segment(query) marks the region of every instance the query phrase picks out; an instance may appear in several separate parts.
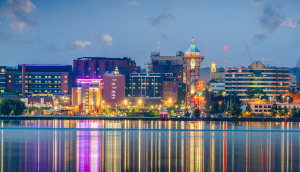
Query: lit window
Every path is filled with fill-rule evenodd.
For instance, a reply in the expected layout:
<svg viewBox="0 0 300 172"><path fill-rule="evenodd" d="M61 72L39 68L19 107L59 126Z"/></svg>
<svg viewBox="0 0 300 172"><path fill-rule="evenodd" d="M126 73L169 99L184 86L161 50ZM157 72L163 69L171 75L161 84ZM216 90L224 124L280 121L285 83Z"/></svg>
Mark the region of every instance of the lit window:
<svg viewBox="0 0 300 172"><path fill-rule="evenodd" d="M41 78L41 76L38 77Z"/></svg>
<svg viewBox="0 0 300 172"><path fill-rule="evenodd" d="M48 78L51 78L51 76L48 76Z"/></svg>
<svg viewBox="0 0 300 172"><path fill-rule="evenodd" d="M67 83L67 81L64 81L64 83Z"/></svg>
<svg viewBox="0 0 300 172"><path fill-rule="evenodd" d="M11 80L8 81L11 82Z"/></svg>
<svg viewBox="0 0 300 172"><path fill-rule="evenodd" d="M66 78L67 78L67 76L63 77Z"/></svg>
<svg viewBox="0 0 300 172"><path fill-rule="evenodd" d="M48 83L51 83L51 81L48 81Z"/></svg>
<svg viewBox="0 0 300 172"><path fill-rule="evenodd" d="M58 81L59 84L61 81Z"/></svg>
<svg viewBox="0 0 300 172"><path fill-rule="evenodd" d="M11 78L11 75L9 75L9 78Z"/></svg>
<svg viewBox="0 0 300 172"><path fill-rule="evenodd" d="M44 77L47 78L47 76Z"/></svg>
<svg viewBox="0 0 300 172"><path fill-rule="evenodd" d="M61 78L61 76L58 76L58 78Z"/></svg>
<svg viewBox="0 0 300 172"><path fill-rule="evenodd" d="M19 77L20 78L22 78L21 74Z"/></svg>
<svg viewBox="0 0 300 172"><path fill-rule="evenodd" d="M57 78L57 76L54 77Z"/></svg>
<svg viewBox="0 0 300 172"><path fill-rule="evenodd" d="M54 82L57 83L57 81Z"/></svg>

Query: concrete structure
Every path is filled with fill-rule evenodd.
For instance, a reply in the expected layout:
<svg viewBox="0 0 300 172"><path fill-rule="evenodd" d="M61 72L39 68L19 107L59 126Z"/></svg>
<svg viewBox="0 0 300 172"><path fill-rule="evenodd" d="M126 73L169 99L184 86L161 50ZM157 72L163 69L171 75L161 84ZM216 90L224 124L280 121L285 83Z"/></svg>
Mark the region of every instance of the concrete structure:
<svg viewBox="0 0 300 172"><path fill-rule="evenodd" d="M114 72L105 74L103 78L103 83L104 81L103 88L103 99L104 101L103 106L107 106L108 105L111 107L117 107L124 103L125 99L125 76L120 74L118 70L118 68L117 66Z"/></svg>
<svg viewBox="0 0 300 172"><path fill-rule="evenodd" d="M152 52L150 58L150 64L148 61L146 64L146 72L149 73L175 73L179 80L179 82L183 82L184 81L183 58L182 60L183 55L184 55L182 51L180 51L176 53L176 56L160 56L160 53L158 52Z"/></svg>
<svg viewBox="0 0 300 172"><path fill-rule="evenodd" d="M5 94L11 95L26 96L52 96L58 94L71 94L72 72L72 65L48 65L28 64L18 65L18 68L11 69L7 68L6 79L6 87Z"/></svg>
<svg viewBox="0 0 300 172"><path fill-rule="evenodd" d="M125 75L131 73L135 72L140 73L141 69L140 66L136 66L136 65L135 61L131 60L132 59L126 57L122 58L115 58L95 57L82 57L73 61L73 71L74 79L73 86L76 87L76 83L77 79L102 79L106 71L110 72L109 73L114 71L116 66L118 67L120 73Z"/></svg>
<svg viewBox="0 0 300 172"><path fill-rule="evenodd" d="M289 91L289 69L287 68L265 67L262 63L257 61L250 65L249 68L226 68L225 75L225 90L227 95L231 93L236 92L238 96L241 100L246 100L246 96L245 91L249 88L263 89L269 97L273 99L280 95L288 95Z"/></svg>
<svg viewBox="0 0 300 172"><path fill-rule="evenodd" d="M102 100L102 87L101 83L102 79L77 79L77 87L73 87L72 90L72 105L76 107L78 107L78 111L82 114L86 114L99 113L101 112Z"/></svg>

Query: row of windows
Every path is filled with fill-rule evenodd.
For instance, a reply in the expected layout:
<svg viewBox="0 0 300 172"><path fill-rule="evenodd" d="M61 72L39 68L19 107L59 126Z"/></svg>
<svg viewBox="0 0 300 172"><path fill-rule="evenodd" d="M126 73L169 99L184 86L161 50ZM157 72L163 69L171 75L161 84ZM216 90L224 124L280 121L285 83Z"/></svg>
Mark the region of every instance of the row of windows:
<svg viewBox="0 0 300 172"><path fill-rule="evenodd" d="M48 93L50 90L25 90L25 92L30 92L39 93L43 92ZM53 92L57 93L58 91L58 93L62 91L60 90L51 90L52 93ZM22 90L17 90L14 92L22 92ZM64 92L67 92L67 90L64 90Z"/></svg>
<svg viewBox="0 0 300 172"><path fill-rule="evenodd" d="M270 89L275 90L287 90L290 88L278 87L273 88L259 87L254 87L257 89L262 89L266 90ZM225 89L247 89L244 87L225 87Z"/></svg>
<svg viewBox="0 0 300 172"><path fill-rule="evenodd" d="M251 79L247 78L249 79L243 78L236 79L238 78L234 79L230 79L226 78L225 80L226 82L231 81L251 81L249 82L254 81L289 81L289 79Z"/></svg>
<svg viewBox="0 0 300 172"><path fill-rule="evenodd" d="M133 88L134 89L145 89L147 88L145 87L129 87L129 89ZM155 89L158 89L158 87L155 87ZM147 89L150 89L149 88L148 86ZM153 89L153 87L150 88L151 89Z"/></svg>
<svg viewBox="0 0 300 172"><path fill-rule="evenodd" d="M139 85L149 85L150 83L137 83ZM136 83L130 83L128 84L130 85L133 84L131 85L136 85ZM161 85L161 83L155 83L155 85ZM151 83L152 84L150 85L154 85L154 83Z"/></svg>
<svg viewBox="0 0 300 172"><path fill-rule="evenodd" d="M61 81L52 81L48 80L50 81L35 80L34 82L31 80L26 80L25 83L61 83ZM15 83L22 83L22 80L16 80ZM65 83L67 83L66 79L64 82ZM11 82L11 80L8 81Z"/></svg>
<svg viewBox="0 0 300 172"><path fill-rule="evenodd" d="M26 75L25 78L61 78L61 76L34 76L28 75L30 76ZM18 76L17 74L15 78L22 78L22 75L20 75ZM11 75L7 76L10 78L11 78ZM64 76L64 78L67 78L67 76Z"/></svg>
<svg viewBox="0 0 300 172"><path fill-rule="evenodd" d="M236 93L244 94L246 92L244 91L227 91L226 89L226 94L231 94L235 92ZM274 93L276 92L271 92L265 91L266 94L286 94L289 92L278 92ZM239 98L244 99L246 99L246 96L239 96Z"/></svg>
<svg viewBox="0 0 300 172"><path fill-rule="evenodd" d="M225 71L230 73L231 72L251 72L249 73L256 72L266 72L271 73L269 72L276 73L274 72L281 73L289 73L289 70L227 70Z"/></svg>
<svg viewBox="0 0 300 172"><path fill-rule="evenodd" d="M147 94L147 96L152 97L159 97L158 91L154 92L157 94L153 95L155 94ZM133 95L132 97L144 97L144 95L139 95L141 94L137 95ZM131 94L128 94L128 97L131 97Z"/></svg>
<svg viewBox="0 0 300 172"><path fill-rule="evenodd" d="M61 85L25 85L25 88L61 88ZM15 88L22 88L22 86L20 85L15 85L14 89Z"/></svg>
<svg viewBox="0 0 300 172"><path fill-rule="evenodd" d="M225 74L225 77L247 77L247 76L251 77L255 76L256 77L289 77L289 75L279 75L265 74L246 74L248 75L244 74Z"/></svg>
<svg viewBox="0 0 300 172"><path fill-rule="evenodd" d="M225 85L246 85L244 86L249 85L247 86L254 85L284 85L282 86L286 85L290 85L287 83L225 83Z"/></svg>
<svg viewBox="0 0 300 172"><path fill-rule="evenodd" d="M133 81L137 81L135 80L142 81L147 81L145 80L149 81L149 79L137 79L133 79ZM154 80L155 79L150 79L151 81L155 81ZM157 83L158 79L157 79L155 80ZM129 79L130 82L132 79Z"/></svg>

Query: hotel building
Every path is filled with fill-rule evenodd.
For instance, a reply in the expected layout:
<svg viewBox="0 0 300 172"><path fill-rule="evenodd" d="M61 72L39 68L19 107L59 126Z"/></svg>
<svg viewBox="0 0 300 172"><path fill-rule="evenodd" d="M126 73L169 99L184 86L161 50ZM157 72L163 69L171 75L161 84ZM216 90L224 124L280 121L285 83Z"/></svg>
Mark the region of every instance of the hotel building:
<svg viewBox="0 0 300 172"><path fill-rule="evenodd" d="M18 67L12 69L7 67L8 68L1 68L1 70L6 71L6 75L2 74L6 79L6 85L5 94L11 95L26 96L33 96L33 97L37 96L41 97L42 96L52 96L58 94L71 94L72 70L72 65L49 65L27 64L22 65L18 65Z"/></svg>
<svg viewBox="0 0 300 172"><path fill-rule="evenodd" d="M73 87L72 90L72 106L78 107L79 112L84 114L93 113L100 113L101 111L102 91L101 79L77 79L77 87Z"/></svg>
<svg viewBox="0 0 300 172"><path fill-rule="evenodd" d="M241 100L246 100L246 96L245 91L246 93L247 88L263 89L269 97L273 99L280 95L288 95L289 91L289 69L287 68L265 67L262 63L257 61L250 65L249 68L226 68L225 73L225 90L227 95L231 93L236 92Z"/></svg>

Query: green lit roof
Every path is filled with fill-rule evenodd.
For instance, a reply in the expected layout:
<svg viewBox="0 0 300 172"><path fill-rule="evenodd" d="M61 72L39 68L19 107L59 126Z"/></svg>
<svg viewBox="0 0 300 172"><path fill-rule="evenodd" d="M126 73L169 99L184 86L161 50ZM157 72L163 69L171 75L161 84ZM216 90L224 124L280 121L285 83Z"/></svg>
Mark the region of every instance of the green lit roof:
<svg viewBox="0 0 300 172"><path fill-rule="evenodd" d="M184 52L187 52L185 53L190 52L200 52L200 50L198 50L196 46L194 45L196 44L191 44L190 48Z"/></svg>

